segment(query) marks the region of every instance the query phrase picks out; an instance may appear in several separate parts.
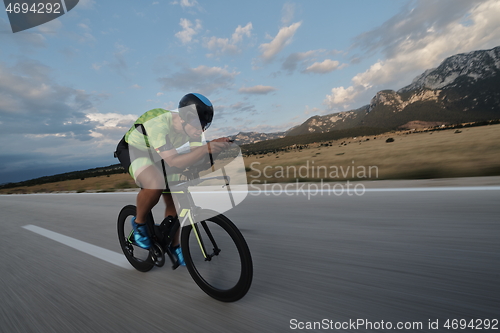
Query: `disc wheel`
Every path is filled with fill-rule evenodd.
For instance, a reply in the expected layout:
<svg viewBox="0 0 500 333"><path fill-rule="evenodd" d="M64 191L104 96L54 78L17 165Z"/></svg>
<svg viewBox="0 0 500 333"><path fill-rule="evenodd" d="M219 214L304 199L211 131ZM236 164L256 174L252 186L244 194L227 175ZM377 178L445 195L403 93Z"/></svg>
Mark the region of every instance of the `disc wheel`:
<svg viewBox="0 0 500 333"><path fill-rule="evenodd" d="M150 254L150 250L143 249L132 242L132 236L133 228L132 230L131 220L136 214L136 207L132 205L128 205L122 209L119 215L117 223L117 228L120 245L124 254L131 265L140 272L147 272L153 268L155 264Z"/></svg>

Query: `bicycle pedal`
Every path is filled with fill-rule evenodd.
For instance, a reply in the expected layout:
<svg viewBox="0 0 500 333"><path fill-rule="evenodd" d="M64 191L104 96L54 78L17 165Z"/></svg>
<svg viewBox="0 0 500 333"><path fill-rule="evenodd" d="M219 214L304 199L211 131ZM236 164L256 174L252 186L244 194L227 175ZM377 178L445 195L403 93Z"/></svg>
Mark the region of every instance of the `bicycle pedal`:
<svg viewBox="0 0 500 333"><path fill-rule="evenodd" d="M166 246L165 254L168 256L172 263L172 270L173 270L177 269L180 265L178 261L173 255L169 248L167 247Z"/></svg>
<svg viewBox="0 0 500 333"><path fill-rule="evenodd" d="M157 267L162 267L165 263L165 257L163 249L158 243L154 243L152 247L150 249L150 255L154 263Z"/></svg>

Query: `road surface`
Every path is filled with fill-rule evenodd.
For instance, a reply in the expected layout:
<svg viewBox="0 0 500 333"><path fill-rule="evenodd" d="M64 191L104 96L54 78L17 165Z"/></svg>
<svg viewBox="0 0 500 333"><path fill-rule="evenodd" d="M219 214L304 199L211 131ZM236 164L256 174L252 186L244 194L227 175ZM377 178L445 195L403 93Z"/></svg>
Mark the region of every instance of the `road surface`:
<svg viewBox="0 0 500 333"><path fill-rule="evenodd" d="M500 319L500 189L477 188L473 190L368 191L362 195L329 195L323 192L311 197L298 191L279 194L251 192L243 203L226 214L238 225L248 242L254 260L254 281L249 293L239 302L226 304L209 298L195 285L184 267L174 271L166 266L143 274L134 270L123 261L116 234L116 217L122 206L135 203L134 193L18 195L0 197L2 235L0 265L0 332L276 332L305 331L368 332L397 330L398 325L410 331L432 331L428 325L447 333L446 321L465 319L477 324ZM55 238L39 233L43 229ZM161 216L161 208L154 215Z"/></svg>

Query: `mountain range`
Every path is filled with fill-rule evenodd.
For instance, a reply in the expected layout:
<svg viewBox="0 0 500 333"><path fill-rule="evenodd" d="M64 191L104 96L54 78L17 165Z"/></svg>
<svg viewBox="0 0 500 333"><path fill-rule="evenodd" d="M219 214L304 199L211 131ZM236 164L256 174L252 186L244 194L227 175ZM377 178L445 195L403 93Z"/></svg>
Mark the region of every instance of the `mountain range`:
<svg viewBox="0 0 500 333"><path fill-rule="evenodd" d="M489 50L483 50L454 55L445 59L437 68L429 69L414 79L412 83L396 91L392 90L383 90L378 92L368 104L358 109L320 116L313 116L300 125L294 127L285 132L273 133L240 133L232 137L240 144L256 143L260 141L304 134L319 133L362 127L381 128L389 130L431 127L442 124L450 124L480 121L500 118L500 46Z"/></svg>

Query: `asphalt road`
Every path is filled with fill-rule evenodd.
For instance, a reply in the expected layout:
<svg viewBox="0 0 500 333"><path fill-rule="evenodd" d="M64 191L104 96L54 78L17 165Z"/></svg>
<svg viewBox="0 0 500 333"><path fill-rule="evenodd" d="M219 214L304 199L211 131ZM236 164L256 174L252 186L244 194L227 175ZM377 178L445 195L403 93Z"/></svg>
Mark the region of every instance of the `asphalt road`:
<svg viewBox="0 0 500 333"><path fill-rule="evenodd" d="M452 331L445 328L446 320L464 319L477 325L484 319L500 320L500 190L477 190L471 191L430 191L368 192L361 196L317 195L309 198L299 192L279 196L253 193L239 206L227 214L239 227L248 241L254 261L254 281L249 293L240 301L227 304L211 299L196 286L185 269L155 268L147 274L115 265L23 228L32 225L121 254L116 233L116 216L123 205L134 203L134 193L0 196L1 225L0 260L0 332L278 332L319 330L372 332L385 331L390 323L394 331ZM398 322L415 329L396 330ZM477 332L470 327L459 332ZM429 323L437 326L438 330L429 329Z"/></svg>

